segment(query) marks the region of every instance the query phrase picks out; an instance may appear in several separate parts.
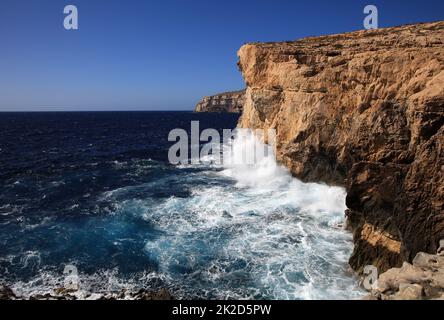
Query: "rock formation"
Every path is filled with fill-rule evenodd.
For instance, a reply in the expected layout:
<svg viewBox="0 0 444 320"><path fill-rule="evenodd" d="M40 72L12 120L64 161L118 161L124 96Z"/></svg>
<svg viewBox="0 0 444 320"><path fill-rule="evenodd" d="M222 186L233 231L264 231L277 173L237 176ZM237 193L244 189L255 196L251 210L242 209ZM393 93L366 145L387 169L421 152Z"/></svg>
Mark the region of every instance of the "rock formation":
<svg viewBox="0 0 444 320"><path fill-rule="evenodd" d="M393 268L384 273L380 276L376 287L367 299L391 300L409 300L432 299L444 299L444 241L441 241L441 250L438 250L438 254L434 255L423 253L418 253L412 264L404 262L401 268Z"/></svg>
<svg viewBox="0 0 444 320"><path fill-rule="evenodd" d="M36 294L29 296L19 296L10 288L6 285L0 284L0 300L174 300L174 297L166 289L152 290L141 289L137 290L123 290L116 292L97 293L86 291L78 291L62 288L58 288L50 292L43 294Z"/></svg>
<svg viewBox="0 0 444 320"><path fill-rule="evenodd" d="M242 113L243 106L245 98L245 90L240 90L242 91L228 92L219 94L212 96L205 97L196 105L195 112L223 112L238 113Z"/></svg>
<svg viewBox="0 0 444 320"><path fill-rule="evenodd" d="M274 128L277 133L277 158L288 167L295 176L305 181L323 182L347 187L347 222L354 234L355 248L349 264L360 273L365 265L373 264L383 271L401 265L405 261L412 261L418 252L435 253L439 242L444 236L444 21L413 25L304 39L292 42L246 44L239 51L239 66L247 85L243 114L239 122L240 127L267 129Z"/></svg>

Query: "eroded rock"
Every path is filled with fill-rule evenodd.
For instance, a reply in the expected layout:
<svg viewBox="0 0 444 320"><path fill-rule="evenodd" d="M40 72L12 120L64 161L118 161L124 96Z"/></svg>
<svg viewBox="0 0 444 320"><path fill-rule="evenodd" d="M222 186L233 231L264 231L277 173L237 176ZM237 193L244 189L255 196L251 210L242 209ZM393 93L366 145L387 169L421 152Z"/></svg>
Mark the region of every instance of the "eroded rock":
<svg viewBox="0 0 444 320"><path fill-rule="evenodd" d="M0 300L13 300L17 298L15 294L12 289L4 285L1 285L0 283Z"/></svg>
<svg viewBox="0 0 444 320"><path fill-rule="evenodd" d="M444 296L444 257L437 255L433 255L421 252L417 254L412 264L404 262L401 268L393 268L380 275L378 280L377 287L367 299L396 300L410 300L433 299L442 299Z"/></svg>
<svg viewBox="0 0 444 320"><path fill-rule="evenodd" d="M245 101L245 89L240 91L228 92L202 98L202 100L196 105L195 112L214 112L221 113L219 112L238 113L242 113L244 101Z"/></svg>
<svg viewBox="0 0 444 320"><path fill-rule="evenodd" d="M298 41L277 43L253 43L245 45L239 50L239 67L247 85L243 114L238 126L256 129L275 129L277 133L277 157L297 177L304 181L321 182L347 187L348 224L354 235L355 248L350 261L351 266L360 273L365 265L374 265L382 271L401 266L403 261L412 261L418 252L436 253L444 233L444 21L303 39Z"/></svg>

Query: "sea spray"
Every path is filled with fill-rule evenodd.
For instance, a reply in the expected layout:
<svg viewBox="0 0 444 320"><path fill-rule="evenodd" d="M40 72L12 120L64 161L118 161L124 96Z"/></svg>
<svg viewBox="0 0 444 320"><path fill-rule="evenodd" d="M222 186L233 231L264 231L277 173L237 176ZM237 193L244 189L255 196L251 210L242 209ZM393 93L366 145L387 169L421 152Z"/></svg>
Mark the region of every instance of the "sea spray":
<svg viewBox="0 0 444 320"><path fill-rule="evenodd" d="M234 139L229 141L224 145L223 152L223 168L226 169L222 173L235 179L240 185L254 187L265 187L268 185L279 186L283 184L288 184L292 180L286 169L277 165L275 152L273 146L265 144L260 136L258 137L252 130L237 130Z"/></svg>
<svg viewBox="0 0 444 320"><path fill-rule="evenodd" d="M306 184L292 177L286 169L277 164L272 148L264 144L252 134L244 134L240 140L238 136L223 147L224 164L215 171L213 166L198 174L205 177L206 183L193 189L191 198L171 198L161 204L158 210L163 213L161 217L156 217L150 212L144 216L149 221L155 221L169 235L147 244L146 249L159 264L160 271L178 280L180 291L189 296L219 298L327 299L356 297L360 295L355 280L348 271L347 260L351 250L351 235L341 228L345 207L345 191L341 188L317 184ZM259 147L268 150L257 157L255 151ZM255 153L255 162L247 158Z"/></svg>
<svg viewBox="0 0 444 320"><path fill-rule="evenodd" d="M200 129L217 128L219 132L236 125L237 118L227 114L212 115L184 113L131 113L123 117L119 114L48 114L42 118L38 115L5 115L5 119L27 119L29 126L13 126L21 121L5 121L5 144L9 143L8 136L13 132L29 152L29 157L20 157L20 148L10 150L12 159L21 159L21 162L4 160L4 172L8 177L0 189L0 242L2 246L0 257L0 280L24 296L48 293L64 285L64 267L70 264L78 269L80 292L85 294L143 288L168 288L176 298L328 299L360 297L361 293L357 287L357 282L348 271L347 261L352 249L351 235L342 228L345 193L343 189L316 184L305 184L291 177L286 169L277 164L272 153L265 153L254 162L244 161L241 154L247 154L248 146L258 142L248 135L246 145L235 139L231 144L233 152L223 156L241 161L217 164L211 162L188 165L171 165L167 158L168 134L173 128L188 127L191 120L200 120ZM25 177L18 172L17 166L31 168ZM37 140L32 139L35 131L41 132ZM71 126L74 120L79 126Z"/></svg>

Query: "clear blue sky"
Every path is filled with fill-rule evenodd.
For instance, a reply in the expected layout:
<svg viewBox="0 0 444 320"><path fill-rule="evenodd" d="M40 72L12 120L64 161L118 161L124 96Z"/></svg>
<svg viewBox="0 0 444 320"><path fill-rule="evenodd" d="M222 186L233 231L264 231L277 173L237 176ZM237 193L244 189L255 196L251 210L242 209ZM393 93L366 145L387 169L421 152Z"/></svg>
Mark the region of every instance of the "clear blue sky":
<svg viewBox="0 0 444 320"><path fill-rule="evenodd" d="M237 59L236 52L242 44L254 41L269 41L292 40L307 36L336 33L362 29L364 16L362 12L365 5L374 4L378 6L380 27L391 26L408 23L444 20L444 0L430 0L341 1L251 0L161 0L0 0L0 111L49 110L191 110L201 96L241 88L245 86L236 66ZM66 31L63 27L63 7L68 4L77 5L79 12L79 31Z"/></svg>

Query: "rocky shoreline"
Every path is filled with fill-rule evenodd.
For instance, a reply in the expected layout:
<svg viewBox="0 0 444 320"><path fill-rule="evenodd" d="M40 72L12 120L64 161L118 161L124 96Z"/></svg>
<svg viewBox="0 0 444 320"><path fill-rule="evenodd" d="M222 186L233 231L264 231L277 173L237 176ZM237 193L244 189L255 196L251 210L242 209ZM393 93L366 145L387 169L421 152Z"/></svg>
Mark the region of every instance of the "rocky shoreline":
<svg viewBox="0 0 444 320"><path fill-rule="evenodd" d="M196 107L196 112L242 112L238 127L258 129L276 129L277 159L287 166L295 177L307 182L321 182L345 187L347 191L347 225L352 233L355 246L349 265L360 274L368 264L375 266L381 274L377 286L367 298L380 300L417 299L444 299L444 148L444 21L421 24L304 39L291 42L246 44L239 51L239 67L247 86L245 91L231 92L204 98ZM167 290L150 291L144 290L95 293L57 289L50 293L25 297L17 296L11 288L0 285L0 299L74 300L78 299L105 300L127 299L146 300L168 300L173 298Z"/></svg>
<svg viewBox="0 0 444 320"><path fill-rule="evenodd" d="M21 296L16 294L10 287L0 284L0 300L174 300L174 298L167 289L154 290L154 291L145 289L133 290L127 290L123 289L117 292L97 293L79 290L79 291L62 288L58 288L48 293L40 294L36 294L29 296Z"/></svg>
<svg viewBox="0 0 444 320"><path fill-rule="evenodd" d="M412 263L404 262L402 267L391 269L379 276L377 284L370 294L366 299L373 300L444 300L444 241L441 241L441 245L436 255L424 253L418 253Z"/></svg>
<svg viewBox="0 0 444 320"><path fill-rule="evenodd" d="M310 38L290 42L245 44L238 52L239 60L238 66L247 84L239 127L258 129L275 129L277 133L277 159L289 168L294 176L306 182L322 182L345 187L347 191L347 224L354 237L355 248L349 262L352 268L361 274L366 265L375 266L381 274L378 285L367 298L382 300L413 299L444 299L444 242L440 245L437 256L430 253L437 251L439 241L444 237L444 21ZM207 107L195 110L211 110L210 102Z"/></svg>
<svg viewBox="0 0 444 320"><path fill-rule="evenodd" d="M239 123L240 127L258 129L276 129L277 155L279 161L287 166L295 177L307 182L322 182L345 187L347 191L347 223L354 236L355 247L349 264L360 274L366 265L373 265L383 272L412 261L419 252L435 253L444 233L444 21L420 24L303 39L298 41L274 43L253 43L245 45L238 52L239 66L247 86L244 108Z"/></svg>

